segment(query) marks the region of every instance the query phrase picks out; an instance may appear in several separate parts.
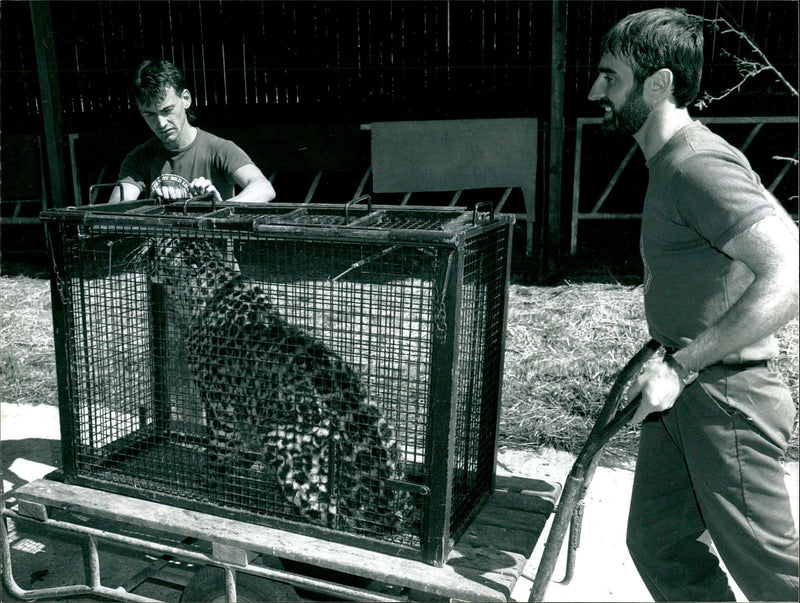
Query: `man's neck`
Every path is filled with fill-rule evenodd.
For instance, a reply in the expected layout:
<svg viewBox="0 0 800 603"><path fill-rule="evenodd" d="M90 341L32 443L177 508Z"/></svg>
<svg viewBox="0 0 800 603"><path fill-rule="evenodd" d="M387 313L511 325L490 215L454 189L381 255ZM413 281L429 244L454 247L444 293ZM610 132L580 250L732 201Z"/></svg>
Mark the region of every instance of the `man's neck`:
<svg viewBox="0 0 800 603"><path fill-rule="evenodd" d="M686 108L678 108L671 104L666 103L653 109L641 129L633 135L642 150L646 160L648 160L661 150L668 141L681 129L693 121Z"/></svg>

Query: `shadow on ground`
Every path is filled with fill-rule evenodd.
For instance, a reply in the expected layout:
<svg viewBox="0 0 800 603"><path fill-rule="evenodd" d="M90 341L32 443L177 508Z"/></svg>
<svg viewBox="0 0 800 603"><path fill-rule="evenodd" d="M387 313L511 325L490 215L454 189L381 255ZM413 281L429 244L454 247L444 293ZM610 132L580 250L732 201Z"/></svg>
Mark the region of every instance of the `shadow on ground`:
<svg viewBox="0 0 800 603"><path fill-rule="evenodd" d="M3 480L12 484L11 488L17 488L31 480L26 477L27 473L26 469L31 469L31 462L61 469L61 444L59 440L32 438L19 440L7 440L0 442L0 455L2 459L2 472Z"/></svg>

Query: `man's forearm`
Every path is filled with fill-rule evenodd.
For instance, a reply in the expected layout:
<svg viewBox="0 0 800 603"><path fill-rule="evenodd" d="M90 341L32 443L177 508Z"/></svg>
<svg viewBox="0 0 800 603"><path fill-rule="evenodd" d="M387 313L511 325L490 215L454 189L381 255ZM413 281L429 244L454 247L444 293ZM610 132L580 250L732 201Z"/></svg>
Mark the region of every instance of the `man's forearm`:
<svg viewBox="0 0 800 603"><path fill-rule="evenodd" d="M240 193L229 199L230 201L245 202L268 202L274 199L276 195L274 189L268 179L264 178L252 181L243 188Z"/></svg>
<svg viewBox="0 0 800 603"><path fill-rule="evenodd" d="M681 365L690 370L701 370L748 346L760 341L777 331L788 322L798 315L798 300L796 282L797 276L786 274L782 271L767 278L756 279L734 305L717 322L687 346L676 353L675 357Z"/></svg>

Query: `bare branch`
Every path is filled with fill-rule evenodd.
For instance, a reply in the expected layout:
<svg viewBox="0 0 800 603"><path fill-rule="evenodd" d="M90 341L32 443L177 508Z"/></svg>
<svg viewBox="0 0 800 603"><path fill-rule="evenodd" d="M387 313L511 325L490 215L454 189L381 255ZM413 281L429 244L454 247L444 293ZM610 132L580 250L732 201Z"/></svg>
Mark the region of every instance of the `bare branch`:
<svg viewBox="0 0 800 603"><path fill-rule="evenodd" d="M722 55L731 57L734 62L741 77L740 82L717 95L712 95L707 92L703 93L703 98L694 104L700 109L704 109L712 102L722 99L740 90L746 81L766 71L771 71L794 97L798 97L798 92L794 87L770 61L756 43L743 31L724 18L720 17L713 19L706 19L706 21L716 28L723 34L733 34L737 36L747 44L758 60L748 60L724 51Z"/></svg>
<svg viewBox="0 0 800 603"><path fill-rule="evenodd" d="M746 42L751 49L760 59L765 70L771 70L786 87L794 97L798 97L798 92L776 67L770 61L757 44L742 30L733 26L725 18L718 18L710 21L716 26L717 21L722 23L728 28L721 33L733 33Z"/></svg>

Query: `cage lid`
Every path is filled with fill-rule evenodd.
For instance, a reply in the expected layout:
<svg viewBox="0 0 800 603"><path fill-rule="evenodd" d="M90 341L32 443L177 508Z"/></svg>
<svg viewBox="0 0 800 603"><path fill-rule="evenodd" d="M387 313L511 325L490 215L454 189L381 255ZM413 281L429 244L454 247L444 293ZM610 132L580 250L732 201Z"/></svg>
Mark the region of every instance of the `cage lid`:
<svg viewBox="0 0 800 603"><path fill-rule="evenodd" d="M163 204L152 198L114 204L92 205L46 210L40 216L43 221L77 222L89 228L102 225L105 229L114 226L130 228L178 227L202 230L241 230L285 237L390 239L437 242L453 241L463 235L471 235L483 230L513 223L513 215L495 214L491 202L478 203L472 210L461 207L446 207L375 205L366 196L344 204L245 203L229 202L216 203L203 198Z"/></svg>

